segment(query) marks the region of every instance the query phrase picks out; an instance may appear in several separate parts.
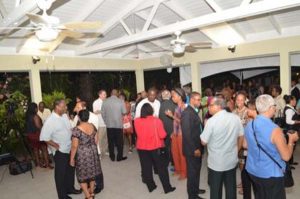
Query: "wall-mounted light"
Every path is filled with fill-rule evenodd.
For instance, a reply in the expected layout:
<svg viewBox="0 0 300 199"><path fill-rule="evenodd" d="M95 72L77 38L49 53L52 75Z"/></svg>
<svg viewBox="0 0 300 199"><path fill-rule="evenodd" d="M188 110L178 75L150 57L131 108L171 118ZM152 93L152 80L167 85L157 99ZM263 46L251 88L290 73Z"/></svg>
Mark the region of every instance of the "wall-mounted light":
<svg viewBox="0 0 300 199"><path fill-rule="evenodd" d="M32 56L32 60L33 64L35 64L40 61L40 57L38 56Z"/></svg>
<svg viewBox="0 0 300 199"><path fill-rule="evenodd" d="M228 45L228 50L233 53L234 53L236 49L236 45L230 45L229 47Z"/></svg>
<svg viewBox="0 0 300 199"><path fill-rule="evenodd" d="M166 69L168 73L172 73L172 67L169 67Z"/></svg>

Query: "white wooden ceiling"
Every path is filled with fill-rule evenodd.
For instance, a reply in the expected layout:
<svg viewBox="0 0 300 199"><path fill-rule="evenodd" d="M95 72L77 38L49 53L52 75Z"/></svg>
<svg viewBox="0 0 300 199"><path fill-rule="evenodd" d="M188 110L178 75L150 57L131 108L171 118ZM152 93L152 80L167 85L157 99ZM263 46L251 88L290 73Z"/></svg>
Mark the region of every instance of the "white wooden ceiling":
<svg viewBox="0 0 300 199"><path fill-rule="evenodd" d="M168 26L170 30L181 29L175 25L193 19L198 19L200 29L195 29L195 25L185 24L182 37L189 42L206 41L213 41L213 47L218 47L226 45L243 43L296 35L300 35L300 0L196 0L78 0L56 0L50 11L50 15L59 17L62 23L73 21L92 21L99 20L104 24L101 28L95 31L99 37L95 38L87 38L79 40L67 40L53 53L58 55L63 54L74 55L119 58L145 58L153 56L158 56L164 52L154 52L169 49L169 43L173 38L172 33L162 28ZM25 14L27 12L39 13L39 10L35 4L35 0L0 0L0 26L29 26L28 19ZM14 54L16 48L23 42L28 31L18 30L19 31L5 32L0 32L0 54ZM216 33L224 28L230 29L232 35L222 36L228 41L221 41L217 37ZM211 26L204 26L200 21L201 17L208 17ZM219 17L223 15L225 20L220 23L220 20L214 20L214 14L219 14ZM244 18L242 10L247 11L248 8L254 10ZM260 5L257 8L262 10L255 14L255 9L251 8L256 5ZM232 9L234 17L228 18L228 11ZM236 41L234 37L239 37L238 43ZM159 30L162 30L162 34L159 34ZM231 44L229 39L233 39Z"/></svg>

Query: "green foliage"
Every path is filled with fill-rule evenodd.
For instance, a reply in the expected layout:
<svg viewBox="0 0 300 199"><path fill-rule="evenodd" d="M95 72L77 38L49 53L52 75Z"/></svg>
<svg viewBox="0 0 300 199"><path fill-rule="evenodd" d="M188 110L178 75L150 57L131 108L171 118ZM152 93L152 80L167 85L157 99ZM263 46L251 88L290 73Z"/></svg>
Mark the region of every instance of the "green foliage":
<svg viewBox="0 0 300 199"><path fill-rule="evenodd" d="M72 99L66 98L66 95L62 92L58 91L54 91L50 94L47 94L43 93L43 102L44 102L46 107L52 110L53 108L53 104L56 99L65 99L67 105L71 100Z"/></svg>
<svg viewBox="0 0 300 199"><path fill-rule="evenodd" d="M16 153L20 148L24 147L23 141L22 137L25 129L25 109L27 101L27 97L20 92L21 91L16 91L10 95L10 97L0 104L0 124L1 122L0 129L0 154L7 152Z"/></svg>

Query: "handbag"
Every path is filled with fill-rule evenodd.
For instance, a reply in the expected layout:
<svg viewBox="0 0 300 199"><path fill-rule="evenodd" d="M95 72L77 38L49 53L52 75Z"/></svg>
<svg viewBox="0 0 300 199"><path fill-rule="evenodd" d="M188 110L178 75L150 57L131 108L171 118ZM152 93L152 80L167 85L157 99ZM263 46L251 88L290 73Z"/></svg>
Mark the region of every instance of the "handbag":
<svg viewBox="0 0 300 199"><path fill-rule="evenodd" d="M168 155L166 147L165 146L158 149L157 150L157 151L159 155L160 156L165 159L169 158L168 157ZM157 144L160 140L158 133L157 125L156 123L156 119L154 122L155 132L155 136Z"/></svg>
<svg viewBox="0 0 300 199"><path fill-rule="evenodd" d="M255 140L258 148L262 150L277 166L281 169L284 175L284 179L285 187L292 187L294 184L294 180L293 178L291 169L289 163L286 162L286 167L284 171L283 167L278 163L278 161L273 158L260 144L257 139L256 133L254 129L254 121L252 121L252 127Z"/></svg>
<svg viewBox="0 0 300 199"><path fill-rule="evenodd" d="M9 173L12 175L18 175L32 170L32 165L31 161L27 160L28 161L24 160L26 161L15 161L10 163L9 166Z"/></svg>

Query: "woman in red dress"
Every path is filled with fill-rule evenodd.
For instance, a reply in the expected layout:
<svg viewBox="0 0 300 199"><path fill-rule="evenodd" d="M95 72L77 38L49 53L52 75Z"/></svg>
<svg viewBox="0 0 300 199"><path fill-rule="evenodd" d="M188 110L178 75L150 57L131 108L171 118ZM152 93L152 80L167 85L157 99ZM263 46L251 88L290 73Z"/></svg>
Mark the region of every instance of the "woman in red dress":
<svg viewBox="0 0 300 199"><path fill-rule="evenodd" d="M47 146L45 142L41 142L39 139L40 135L40 131L42 127L42 121L40 117L39 117L37 113L38 111L38 107L36 103L30 103L28 106L26 114L26 136L33 151L34 156L36 164L36 166L44 167L45 168L49 167L50 169L54 169L53 168L49 163L49 159L48 155ZM40 150L42 153L42 158L40 158Z"/></svg>

